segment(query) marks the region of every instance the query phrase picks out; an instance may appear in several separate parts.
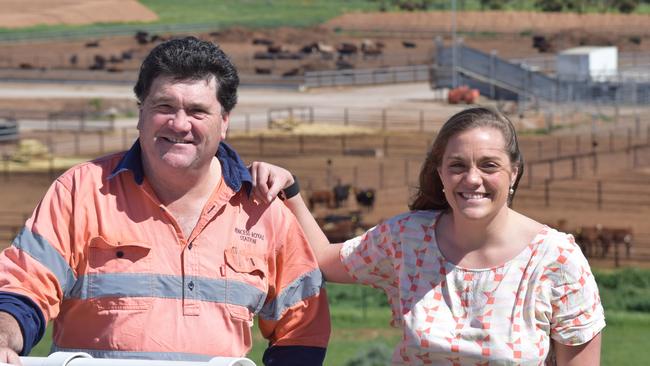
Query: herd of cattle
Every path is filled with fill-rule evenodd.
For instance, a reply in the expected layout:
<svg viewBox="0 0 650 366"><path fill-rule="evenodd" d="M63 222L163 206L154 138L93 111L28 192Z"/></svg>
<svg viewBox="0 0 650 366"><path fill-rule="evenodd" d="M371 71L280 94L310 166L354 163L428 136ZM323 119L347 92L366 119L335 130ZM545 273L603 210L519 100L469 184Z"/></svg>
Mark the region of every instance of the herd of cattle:
<svg viewBox="0 0 650 366"><path fill-rule="evenodd" d="M618 247L625 247L625 258L629 259L631 254L631 249L633 242L633 232L631 228L610 228L599 225L594 226L584 226L580 227L575 231L574 236L582 251L588 258L606 258L610 253L613 247L614 252L613 254L616 259L620 258Z"/></svg>
<svg viewBox="0 0 650 366"><path fill-rule="evenodd" d="M633 242L633 230L629 228L615 228L598 225L594 226L580 226L573 233L575 239L585 256L589 258L606 258L613 256L618 266L618 260L623 258L623 254L618 251L624 248L626 259L630 259ZM330 190L316 190L309 193L308 198L309 208L314 212L317 208L336 209L347 206L351 192L359 208L364 208L368 211L373 209L377 192L373 189L360 189L347 185L343 185L339 183ZM368 226L363 223L361 210L357 210L342 214L329 213L316 218L328 238L333 242L340 242L360 234ZM563 231L568 231L563 227L558 228ZM564 226L565 222L559 225Z"/></svg>

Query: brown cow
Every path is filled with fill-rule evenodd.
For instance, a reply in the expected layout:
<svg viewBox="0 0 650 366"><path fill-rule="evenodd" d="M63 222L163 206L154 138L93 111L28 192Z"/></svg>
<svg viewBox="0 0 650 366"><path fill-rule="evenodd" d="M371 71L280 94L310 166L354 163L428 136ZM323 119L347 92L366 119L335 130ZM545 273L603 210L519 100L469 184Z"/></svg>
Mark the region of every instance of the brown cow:
<svg viewBox="0 0 650 366"><path fill-rule="evenodd" d="M310 211L313 210L316 204L325 204L326 208L331 208L335 206L335 201L333 192L329 190L318 190L316 191L312 191L308 198Z"/></svg>

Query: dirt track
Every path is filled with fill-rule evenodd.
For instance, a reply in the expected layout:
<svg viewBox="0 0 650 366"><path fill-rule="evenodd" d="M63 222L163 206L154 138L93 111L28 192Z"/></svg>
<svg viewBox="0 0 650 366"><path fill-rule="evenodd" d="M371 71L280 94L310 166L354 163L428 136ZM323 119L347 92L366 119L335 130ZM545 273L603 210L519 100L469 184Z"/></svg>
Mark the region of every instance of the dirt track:
<svg viewBox="0 0 650 366"><path fill-rule="evenodd" d="M82 1L74 0L3 0L0 16L0 23L3 28L18 28L37 25L57 25L61 24L74 25L82 25L103 22L133 22L140 21L145 22L158 20L157 15L135 0L86 0Z"/></svg>

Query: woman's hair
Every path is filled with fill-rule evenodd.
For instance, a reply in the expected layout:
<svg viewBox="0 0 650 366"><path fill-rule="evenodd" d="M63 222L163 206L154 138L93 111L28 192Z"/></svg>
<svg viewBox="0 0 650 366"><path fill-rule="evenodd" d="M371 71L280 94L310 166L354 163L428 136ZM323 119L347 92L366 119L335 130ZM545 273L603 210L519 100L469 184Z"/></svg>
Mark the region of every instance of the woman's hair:
<svg viewBox="0 0 650 366"><path fill-rule="evenodd" d="M475 107L461 111L450 118L442 127L438 133L420 171L418 190L409 206L411 210L427 210L434 209L439 210L448 209L449 205L442 190L443 185L437 170L440 165L449 140L454 136L462 132L479 127L493 127L502 133L505 143L504 149L508 155L513 168L518 168L517 176L512 188L516 191L520 179L523 174L524 166L522 155L520 151L514 126L509 120L495 109L484 107ZM514 197L514 193L508 197L508 206L510 206Z"/></svg>

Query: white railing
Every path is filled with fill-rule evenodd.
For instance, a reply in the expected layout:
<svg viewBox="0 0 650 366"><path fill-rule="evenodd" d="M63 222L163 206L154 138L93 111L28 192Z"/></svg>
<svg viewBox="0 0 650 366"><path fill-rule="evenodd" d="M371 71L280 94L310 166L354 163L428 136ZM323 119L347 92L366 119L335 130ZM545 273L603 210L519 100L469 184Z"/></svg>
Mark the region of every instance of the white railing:
<svg viewBox="0 0 650 366"><path fill-rule="evenodd" d="M56 352L46 357L20 357L23 366L256 366L254 362L246 358L219 357L215 357L206 362L179 361L157 360L125 359L107 359L93 358L90 354L79 352ZM1 366L8 365L0 362Z"/></svg>

